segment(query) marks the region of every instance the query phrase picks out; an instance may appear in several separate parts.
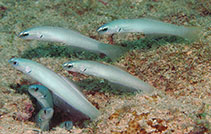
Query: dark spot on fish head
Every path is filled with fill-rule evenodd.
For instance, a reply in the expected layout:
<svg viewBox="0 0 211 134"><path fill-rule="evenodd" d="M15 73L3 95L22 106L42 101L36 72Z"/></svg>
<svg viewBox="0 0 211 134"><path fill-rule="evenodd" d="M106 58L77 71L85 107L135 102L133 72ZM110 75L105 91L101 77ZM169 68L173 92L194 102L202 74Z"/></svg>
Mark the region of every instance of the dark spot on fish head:
<svg viewBox="0 0 211 134"><path fill-rule="evenodd" d="M73 64L70 63L65 66L69 69L73 68Z"/></svg>
<svg viewBox="0 0 211 134"><path fill-rule="evenodd" d="M102 29L99 31L105 32L109 29L106 27Z"/></svg>
<svg viewBox="0 0 211 134"><path fill-rule="evenodd" d="M65 122L65 127L68 128L69 124L68 122Z"/></svg>
<svg viewBox="0 0 211 134"><path fill-rule="evenodd" d="M15 65L18 65L18 63L19 62L15 61L14 60L13 65L17 66Z"/></svg>
<svg viewBox="0 0 211 134"><path fill-rule="evenodd" d="M35 91L36 93L39 89L37 86L35 89Z"/></svg>
<svg viewBox="0 0 211 134"><path fill-rule="evenodd" d="M47 110L44 110L44 114L46 115L47 114Z"/></svg>
<svg viewBox="0 0 211 134"><path fill-rule="evenodd" d="M29 33L27 32L23 32L18 35L20 38L21 38L29 36Z"/></svg>
<svg viewBox="0 0 211 134"><path fill-rule="evenodd" d="M107 32L108 31L108 27L102 26L98 28L97 31L97 32L102 33Z"/></svg>

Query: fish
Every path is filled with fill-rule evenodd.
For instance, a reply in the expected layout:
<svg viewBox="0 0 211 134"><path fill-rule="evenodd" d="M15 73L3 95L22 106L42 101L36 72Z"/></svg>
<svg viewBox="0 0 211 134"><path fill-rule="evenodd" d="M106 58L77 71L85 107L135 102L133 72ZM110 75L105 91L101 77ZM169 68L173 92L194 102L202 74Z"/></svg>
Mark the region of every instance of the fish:
<svg viewBox="0 0 211 134"><path fill-rule="evenodd" d="M38 102L41 106L42 108L49 107L53 108L53 99L50 91L45 86L39 85L31 85L30 87L29 85L28 92L34 97L35 97Z"/></svg>
<svg viewBox="0 0 211 134"><path fill-rule="evenodd" d="M53 116L54 111L53 108L49 107L44 107L46 108L42 108L38 113L35 118L36 125L43 131L48 131L49 129L49 125L50 121Z"/></svg>
<svg viewBox="0 0 211 134"><path fill-rule="evenodd" d="M57 74L41 64L31 60L22 58L11 58L8 62L15 68L20 71L36 80L46 87L53 93L64 100L71 108L72 106L72 111L70 112L76 113L80 113L85 116L80 118L83 118L79 120L81 120L85 118L86 117L89 119L93 120L97 118L100 114L100 113L85 97L80 91L81 89L74 83L70 80L62 76Z"/></svg>
<svg viewBox="0 0 211 134"><path fill-rule="evenodd" d="M74 109L64 101L65 100L55 94L50 92L48 88L42 85L38 85L34 84L36 85L31 85L28 90L32 96L33 96L37 99L41 106L41 107L45 108L43 107L52 107L52 109L54 104L57 107L55 108L59 108L62 112L70 114L73 116L75 117L71 119L75 122L78 120L76 119L78 119L84 116L84 115L81 114L76 111L75 113L74 110ZM84 118L86 118L85 116Z"/></svg>
<svg viewBox="0 0 211 134"><path fill-rule="evenodd" d="M78 72L83 74L90 75L105 79L111 82L112 83L123 86L124 87L128 87L126 88L133 91L139 91L147 93L151 93L154 91L154 87L151 86L147 83L139 79L125 71L112 65L109 65L93 61L87 60L79 60L75 61L70 61L63 64L62 67L66 70L74 72ZM126 90L124 88L122 89Z"/></svg>
<svg viewBox="0 0 211 134"><path fill-rule="evenodd" d="M65 121L61 123L60 123L59 127L61 128L65 128L67 130L71 130L73 127L73 122L71 121Z"/></svg>
<svg viewBox="0 0 211 134"><path fill-rule="evenodd" d="M190 40L195 40L199 38L200 36L200 34L201 28L197 27L188 27L180 26L168 23L167 23L157 20L145 18L141 18L139 19L120 19L112 21L101 26L95 30L100 34L108 34L121 33L138 32L146 34L168 35L177 36Z"/></svg>
<svg viewBox="0 0 211 134"><path fill-rule="evenodd" d="M98 54L102 53L106 55L112 59L116 59L121 56L126 52L126 49L120 46L111 45L99 42L99 41L93 39L81 34L78 32L71 30L59 27L43 26L39 26L41 27L35 27L27 29L23 31L18 34L18 37L25 40L38 40L56 42L63 43L69 46L76 47L74 48L79 48L93 52Z"/></svg>

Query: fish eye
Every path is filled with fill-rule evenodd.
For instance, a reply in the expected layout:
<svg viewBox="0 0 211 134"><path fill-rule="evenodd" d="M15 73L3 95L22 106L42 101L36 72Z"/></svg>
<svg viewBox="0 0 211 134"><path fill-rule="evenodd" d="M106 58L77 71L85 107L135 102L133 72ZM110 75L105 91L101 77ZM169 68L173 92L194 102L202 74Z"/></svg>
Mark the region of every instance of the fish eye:
<svg viewBox="0 0 211 134"><path fill-rule="evenodd" d="M18 62L14 61L13 64L14 65L18 65Z"/></svg>
<svg viewBox="0 0 211 134"><path fill-rule="evenodd" d="M65 126L66 128L70 125L69 124L68 122L65 122Z"/></svg>
<svg viewBox="0 0 211 134"><path fill-rule="evenodd" d="M23 32L25 33L20 33L19 37L24 37L29 36L29 33L27 32Z"/></svg>
<svg viewBox="0 0 211 134"><path fill-rule="evenodd" d="M37 92L39 88L37 86L35 89L36 93Z"/></svg>
<svg viewBox="0 0 211 134"><path fill-rule="evenodd" d="M74 66L72 64L68 64L67 66L68 68L72 68Z"/></svg>
<svg viewBox="0 0 211 134"><path fill-rule="evenodd" d="M47 114L47 110L44 110L44 114Z"/></svg>
<svg viewBox="0 0 211 134"><path fill-rule="evenodd" d="M106 27L100 30L101 31L105 32L109 29Z"/></svg>

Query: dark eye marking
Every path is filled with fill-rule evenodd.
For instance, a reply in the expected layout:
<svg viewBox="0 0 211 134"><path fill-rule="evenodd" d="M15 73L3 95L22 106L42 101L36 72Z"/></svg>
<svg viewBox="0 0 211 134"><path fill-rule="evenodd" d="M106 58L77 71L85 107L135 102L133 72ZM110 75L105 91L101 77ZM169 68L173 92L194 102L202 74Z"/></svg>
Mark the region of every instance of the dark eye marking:
<svg viewBox="0 0 211 134"><path fill-rule="evenodd" d="M86 68L82 71L84 72L88 69Z"/></svg>
<svg viewBox="0 0 211 134"><path fill-rule="evenodd" d="M106 28L104 28L101 30L100 31L106 32L108 30L107 26Z"/></svg>
<svg viewBox="0 0 211 134"><path fill-rule="evenodd" d="M43 38L43 35L40 35L40 38Z"/></svg>
<svg viewBox="0 0 211 134"><path fill-rule="evenodd" d="M47 114L47 110L44 110L44 114Z"/></svg>
<svg viewBox="0 0 211 134"><path fill-rule="evenodd" d="M39 87L35 88L36 93L37 92L39 88L37 88Z"/></svg>
<svg viewBox="0 0 211 134"><path fill-rule="evenodd" d="M25 32L26 33L22 33L18 36L20 37L24 37L29 36L29 33Z"/></svg>
<svg viewBox="0 0 211 134"><path fill-rule="evenodd" d="M69 123L65 122L65 127L67 128L69 125Z"/></svg>
<svg viewBox="0 0 211 134"><path fill-rule="evenodd" d="M67 64L69 65L66 67L71 68L74 66L72 64Z"/></svg>
<svg viewBox="0 0 211 134"><path fill-rule="evenodd" d="M14 65L18 65L18 62L14 61L13 64Z"/></svg>

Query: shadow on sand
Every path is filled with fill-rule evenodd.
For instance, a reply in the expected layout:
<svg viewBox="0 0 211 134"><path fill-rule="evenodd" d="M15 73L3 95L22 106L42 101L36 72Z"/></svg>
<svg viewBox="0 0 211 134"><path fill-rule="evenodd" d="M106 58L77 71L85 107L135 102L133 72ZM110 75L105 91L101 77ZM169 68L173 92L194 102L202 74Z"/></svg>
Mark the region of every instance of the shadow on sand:
<svg viewBox="0 0 211 134"><path fill-rule="evenodd" d="M27 50L25 50L21 56L22 58L33 59L31 58L50 57L65 57L78 59L82 60L91 60L102 61L111 62L111 60L106 56L102 54L103 55L98 55L88 51L79 49L71 46L61 45L56 45L53 43L41 43L39 42L38 46L34 48L31 48ZM155 49L160 46L171 43L188 43L187 41L182 38L174 36L154 37L156 36L146 36L145 38L137 40L131 41L124 41L116 45L120 45L128 49L128 51L136 49L140 49L147 50L152 48L156 48Z"/></svg>

